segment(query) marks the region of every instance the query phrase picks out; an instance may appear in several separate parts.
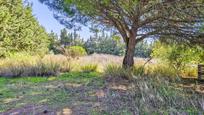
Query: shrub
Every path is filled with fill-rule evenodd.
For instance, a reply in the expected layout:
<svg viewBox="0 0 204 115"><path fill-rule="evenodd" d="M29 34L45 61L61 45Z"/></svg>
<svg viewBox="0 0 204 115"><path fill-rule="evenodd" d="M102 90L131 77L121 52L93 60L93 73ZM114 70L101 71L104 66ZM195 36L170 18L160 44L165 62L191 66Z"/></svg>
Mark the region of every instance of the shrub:
<svg viewBox="0 0 204 115"><path fill-rule="evenodd" d="M167 63L169 62L162 62L158 61L157 64L149 64L144 67L144 70L141 70L145 73L142 75L149 76L156 76L163 77L173 80L179 80L181 76L182 77L191 77L196 78L198 76L197 73L197 66L191 66L193 65L185 66L182 70L178 71L177 69L173 68L172 67L172 66Z"/></svg>
<svg viewBox="0 0 204 115"><path fill-rule="evenodd" d="M87 73L92 72L96 72L97 71L97 67L99 67L95 64L89 64L81 67L81 71Z"/></svg>
<svg viewBox="0 0 204 115"><path fill-rule="evenodd" d="M156 42L154 45L152 56L155 58L159 58L163 60L161 61L165 61L169 63L167 64L170 65L172 69L173 68L179 72L183 71L187 65L191 64L191 65L200 63L202 62L204 58L203 57L204 55L203 48L202 48L198 46L190 47L183 44L175 44L177 43L171 44L171 45L159 42Z"/></svg>
<svg viewBox="0 0 204 115"><path fill-rule="evenodd" d="M85 56L87 54L85 49L83 47L79 46L69 46L71 47L67 47L65 50L65 54L66 56L70 56L74 58L76 57Z"/></svg>
<svg viewBox="0 0 204 115"><path fill-rule="evenodd" d="M130 70L125 69L120 66L116 65L109 65L105 68L104 72L104 76L107 77L118 77L126 79L132 79L133 77L132 71Z"/></svg>

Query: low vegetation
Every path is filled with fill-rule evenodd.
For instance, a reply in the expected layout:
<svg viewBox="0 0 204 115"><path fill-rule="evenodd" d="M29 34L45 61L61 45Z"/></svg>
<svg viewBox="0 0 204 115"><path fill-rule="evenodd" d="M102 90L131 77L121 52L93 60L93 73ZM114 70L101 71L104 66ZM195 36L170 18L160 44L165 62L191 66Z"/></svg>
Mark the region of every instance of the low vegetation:
<svg viewBox="0 0 204 115"><path fill-rule="evenodd" d="M127 70L118 65L108 65L106 69L105 68L104 73L105 75L103 76L109 77L113 77L117 78L117 77L125 79L131 79L133 75L131 71L132 70Z"/></svg>
<svg viewBox="0 0 204 115"><path fill-rule="evenodd" d="M81 67L81 71L85 73L94 72L98 71L97 70L97 65L95 64L88 64L90 65L85 65Z"/></svg>
<svg viewBox="0 0 204 115"><path fill-rule="evenodd" d="M89 73L85 73L71 72L73 73L68 73L61 75L57 77L56 76L50 77L25 77L8 79L6 78L0 78L0 99L1 97L0 104L0 112L7 111L10 109L19 108L26 106L30 106L31 104L38 105L46 105L50 107L51 108L56 109L61 108L65 106L69 103L71 98L75 95L80 95L81 92L75 93L74 88L75 87L79 87L83 86L84 87L91 84L94 79L97 79L96 83L97 82L100 86L101 79L99 74L95 72ZM77 99L72 100L77 102ZM31 113L36 111L30 111Z"/></svg>
<svg viewBox="0 0 204 115"><path fill-rule="evenodd" d="M26 62L26 65L35 63L41 58L36 57L29 61L25 58L17 58L18 60L10 58L1 62L1 67L6 67L4 65L15 61L20 63L18 66L19 70L15 68L14 71L23 71L29 73L25 76L31 76L26 78L23 74L19 76L18 75L11 73L16 76L6 76L2 74L0 80L0 96L1 100L0 111L4 112L9 110L18 111L31 105L37 108L34 110L40 112L46 111L51 112L59 112L63 113L63 108L69 108L70 111L75 114L99 114L97 113L106 114L110 113L119 114L128 114L139 113L152 114L150 113L159 114L179 114L183 113L188 114L198 114L204 110L203 105L202 85L196 84L193 85L188 83L184 85L179 76L175 72L175 71L165 64L161 64L158 60L152 60L148 63L144 65L146 61L143 59L134 59L139 61L132 70L126 70L117 64L117 61L122 60L121 58L116 56L108 63L104 64L104 59L102 55L96 55L81 57L77 59L71 59L67 62L67 57L60 55L48 55L41 59L41 63L47 61L46 66L38 66L38 72L47 73L45 74L35 74L33 69L24 66ZM67 63L69 65L67 69L69 71L61 71ZM7 68L8 70L1 69L1 72L8 73L12 72ZM36 105L47 105L43 107L39 110ZM100 58L90 63L89 61L96 57ZM86 60L88 64L82 64L80 63ZM4 77L19 77L10 79ZM106 65L103 69L100 67ZM83 110L80 113L79 108ZM55 74L47 74L53 72ZM10 69L13 68L10 64ZM26 57L30 60L32 58ZM25 70L21 68L26 68ZM108 55L104 56L109 57ZM48 77L41 77L46 76Z"/></svg>
<svg viewBox="0 0 204 115"><path fill-rule="evenodd" d="M65 55L67 56L71 56L73 58L87 55L86 51L83 47L79 46L69 46L71 47L66 47L65 50Z"/></svg>
<svg viewBox="0 0 204 115"><path fill-rule="evenodd" d="M140 58L136 58L135 61L138 61L132 69L128 70L126 70L119 65L117 64L122 61L122 57L113 56L105 55L95 55L76 58L71 58L66 56L60 55L47 55L43 57L37 56L33 56L22 53L17 53L11 57L9 57L0 60L0 76L9 77L32 76L54 76L58 75L62 73L73 71L90 72L104 72L111 75L114 74L118 77L118 76L122 75L124 78L131 79L132 73L137 76L159 76L163 77L174 78L172 79L179 77L188 78L186 77L196 78L197 76L197 66L191 65L187 65L181 69L179 70L174 68L170 65L168 61L166 62L159 59L153 59L146 63L145 59Z"/></svg>

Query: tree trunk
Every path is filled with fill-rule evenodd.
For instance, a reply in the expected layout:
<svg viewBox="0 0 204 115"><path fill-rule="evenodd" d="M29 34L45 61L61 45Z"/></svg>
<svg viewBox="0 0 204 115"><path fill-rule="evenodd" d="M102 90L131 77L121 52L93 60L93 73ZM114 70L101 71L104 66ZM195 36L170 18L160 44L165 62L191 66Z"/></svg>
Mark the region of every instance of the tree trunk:
<svg viewBox="0 0 204 115"><path fill-rule="evenodd" d="M125 56L123 62L123 68L128 69L132 68L134 65L134 55L136 42L135 37L132 37L131 39L130 37L128 43L126 43L126 49Z"/></svg>

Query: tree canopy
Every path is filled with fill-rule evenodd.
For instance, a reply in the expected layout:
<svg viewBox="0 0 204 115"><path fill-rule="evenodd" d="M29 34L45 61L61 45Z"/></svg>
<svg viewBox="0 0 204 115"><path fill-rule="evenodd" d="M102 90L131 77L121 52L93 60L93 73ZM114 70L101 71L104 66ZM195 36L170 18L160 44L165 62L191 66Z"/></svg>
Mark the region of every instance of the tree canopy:
<svg viewBox="0 0 204 115"><path fill-rule="evenodd" d="M90 24L90 23L98 25L99 27L112 28L116 30L122 37L126 45L126 52L123 64L125 68L133 66L134 62L133 57L134 55L135 45L139 42L147 38L158 38L161 36L167 36L180 42L193 43L198 43L202 45L204 40L203 39L204 33L200 31L204 21L204 5L201 0L138 0L78 0L40 0L41 2L46 4L52 9L56 12L55 16L60 22L68 27L72 27L76 26L76 23L86 24Z"/></svg>

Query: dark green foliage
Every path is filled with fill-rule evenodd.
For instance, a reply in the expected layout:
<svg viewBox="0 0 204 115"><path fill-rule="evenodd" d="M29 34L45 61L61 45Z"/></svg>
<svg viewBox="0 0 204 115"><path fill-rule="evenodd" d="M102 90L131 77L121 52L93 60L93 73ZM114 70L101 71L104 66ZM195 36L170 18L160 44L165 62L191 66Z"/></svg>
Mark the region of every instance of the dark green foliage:
<svg viewBox="0 0 204 115"><path fill-rule="evenodd" d="M72 36L69 36L67 30L66 29L62 29L60 35L60 44L65 46L70 45L70 44L72 40ZM71 38L70 39L70 37L71 37Z"/></svg>
<svg viewBox="0 0 204 115"><path fill-rule="evenodd" d="M100 31L94 27L90 29L92 30L90 31L94 33L94 36L89 36L91 37L87 40L85 41L75 32L77 31L68 33L67 29L63 29L61 30L60 39L58 40L56 35L52 32L50 33L51 41L50 50L51 50L56 54L61 53L64 51L60 51L64 48L62 47L79 46L80 46L85 48L87 53L90 54L96 53L103 54L119 55L120 56L125 54L125 45L122 41L120 36L115 36L109 35L104 31ZM142 57L146 58L150 56L151 52L151 44L147 43L147 41L141 41L143 42L139 43L138 44L136 47L135 56L138 57Z"/></svg>
<svg viewBox="0 0 204 115"><path fill-rule="evenodd" d="M33 54L43 54L47 52L48 50L49 40L48 36L43 27L42 28L32 14L32 9L28 6L23 6L22 0L0 0L0 32L1 30L0 37L0 48L1 56L6 56L6 54L15 52L20 52L24 51L29 52Z"/></svg>
<svg viewBox="0 0 204 115"><path fill-rule="evenodd" d="M96 53L110 54L115 55L123 55L124 53L124 44L123 44L120 42L118 42L112 38L107 36L107 37L100 36L99 38L90 37L85 44L86 49L89 54Z"/></svg>
<svg viewBox="0 0 204 115"><path fill-rule="evenodd" d="M120 36L117 40L118 36L112 36L114 37L106 36L99 36L98 38L94 37L90 37L85 43L85 47L88 53L88 54L99 53L107 54L118 55L120 56L125 54L125 44L121 42ZM147 41L142 41L136 45L135 52L135 56L137 57L141 57L146 58L150 57L151 52L152 50L152 48L151 44L147 43Z"/></svg>
<svg viewBox="0 0 204 115"><path fill-rule="evenodd" d="M76 31L68 33L66 29L65 28L61 30L60 37L60 44L65 47L68 46L83 46L84 42L83 43L83 38L81 38L79 34L76 33Z"/></svg>
<svg viewBox="0 0 204 115"><path fill-rule="evenodd" d="M81 38L79 34L76 33L76 31L72 32L68 32L67 29L63 28L65 29L62 29L60 34L59 39L56 33L52 32L49 34L50 40L51 44L50 42L49 50L55 54L64 54L67 52L63 50L67 50L68 47L77 46L84 47L84 43L83 38Z"/></svg>
<svg viewBox="0 0 204 115"><path fill-rule="evenodd" d="M148 41L142 41L136 45L135 52L135 56L137 57L141 57L146 58L150 57L152 50L152 44L148 43L146 42Z"/></svg>
<svg viewBox="0 0 204 115"><path fill-rule="evenodd" d="M53 52L55 54L61 53L60 52L60 50L59 52L57 48L61 47L60 46L60 42L59 42L57 34L55 34L52 30L50 34L49 32L49 37L50 41L49 50Z"/></svg>

